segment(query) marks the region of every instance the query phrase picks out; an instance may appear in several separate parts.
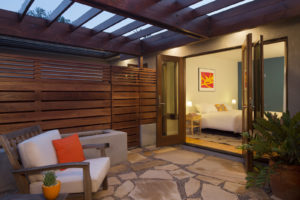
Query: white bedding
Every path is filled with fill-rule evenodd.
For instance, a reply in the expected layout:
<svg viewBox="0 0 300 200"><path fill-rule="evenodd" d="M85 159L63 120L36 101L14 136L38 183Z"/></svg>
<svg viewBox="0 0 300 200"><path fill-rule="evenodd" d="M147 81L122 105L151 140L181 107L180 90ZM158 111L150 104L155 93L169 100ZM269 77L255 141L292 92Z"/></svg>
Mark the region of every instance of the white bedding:
<svg viewBox="0 0 300 200"><path fill-rule="evenodd" d="M201 121L202 129L204 128L217 129L217 130L230 131L237 133L241 133L242 131L242 111L240 110L231 110L229 111L215 112L203 114L201 114Z"/></svg>

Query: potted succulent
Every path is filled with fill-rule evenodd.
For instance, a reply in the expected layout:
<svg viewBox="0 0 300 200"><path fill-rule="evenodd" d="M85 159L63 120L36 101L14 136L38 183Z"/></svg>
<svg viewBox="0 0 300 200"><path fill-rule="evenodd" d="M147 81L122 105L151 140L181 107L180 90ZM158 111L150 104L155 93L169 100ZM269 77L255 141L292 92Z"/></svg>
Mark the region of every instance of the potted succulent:
<svg viewBox="0 0 300 200"><path fill-rule="evenodd" d="M255 164L252 172L249 172L247 176L247 187L256 186L262 187L269 183L273 194L281 199L296 200L300 200L300 111L292 117L290 116L289 112L284 113L280 119L276 114L266 113L265 112L266 118L258 118L254 123L254 132L251 136L247 133L242 133L249 138L249 143L241 146L242 149L253 151L255 158L264 158L269 160L269 165L264 165Z"/></svg>
<svg viewBox="0 0 300 200"><path fill-rule="evenodd" d="M45 173L42 188L44 196L47 200L53 200L57 198L59 194L60 190L61 182L58 180L56 180L56 176L54 172L53 171L49 171Z"/></svg>

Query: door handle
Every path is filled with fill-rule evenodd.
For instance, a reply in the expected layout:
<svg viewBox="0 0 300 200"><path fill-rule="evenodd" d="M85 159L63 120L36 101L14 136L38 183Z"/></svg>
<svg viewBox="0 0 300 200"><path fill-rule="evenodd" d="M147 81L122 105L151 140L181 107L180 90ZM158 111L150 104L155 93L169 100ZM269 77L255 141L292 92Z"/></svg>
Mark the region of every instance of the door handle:
<svg viewBox="0 0 300 200"><path fill-rule="evenodd" d="M165 105L167 103L160 103L160 105Z"/></svg>

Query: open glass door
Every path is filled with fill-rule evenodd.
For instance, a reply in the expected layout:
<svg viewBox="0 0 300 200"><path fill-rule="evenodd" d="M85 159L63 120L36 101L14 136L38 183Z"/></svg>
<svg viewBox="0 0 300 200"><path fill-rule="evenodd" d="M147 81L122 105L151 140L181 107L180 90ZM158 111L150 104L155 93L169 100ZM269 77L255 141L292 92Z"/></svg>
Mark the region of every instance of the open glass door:
<svg viewBox="0 0 300 200"><path fill-rule="evenodd" d="M252 34L248 34L244 43L242 46L242 130L243 132L247 132L252 135L252 99L252 67L253 69L252 62ZM253 156L253 152L247 151L243 151L243 155L245 160L245 167L247 171L251 171L252 169ZM243 144L247 144L249 142L247 137L243 137Z"/></svg>
<svg viewBox="0 0 300 200"><path fill-rule="evenodd" d="M257 118L264 117L264 63L263 44L263 36L260 36L260 40L255 43L254 46L254 71L253 75L254 87L254 120Z"/></svg>
<svg viewBox="0 0 300 200"><path fill-rule="evenodd" d="M157 58L157 75L158 106L157 129L157 146L163 146L168 145L179 144L184 143L185 136L184 132L185 118L185 96L184 77L185 79L183 58L169 56L159 55Z"/></svg>

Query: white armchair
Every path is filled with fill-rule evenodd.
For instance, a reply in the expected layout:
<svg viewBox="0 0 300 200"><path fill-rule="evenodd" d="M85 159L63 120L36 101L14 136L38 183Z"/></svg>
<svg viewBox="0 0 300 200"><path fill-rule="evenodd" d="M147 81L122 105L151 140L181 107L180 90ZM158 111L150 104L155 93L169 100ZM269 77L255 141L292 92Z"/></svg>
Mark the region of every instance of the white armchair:
<svg viewBox="0 0 300 200"><path fill-rule="evenodd" d="M33 194L42 193L41 185L43 176L42 176L41 172L49 170L56 170L57 179L61 181L61 193L65 193L74 194L83 193L86 200L92 200L92 192L97 192L103 183L103 189L107 189L107 175L110 165L110 157L102 157L92 159L88 159L82 162L57 164L57 160L55 150L52 144L52 140L59 139L61 138L58 130L54 130L43 133L38 125L20 130L15 132L0 136L0 141L7 154L11 164L13 167L13 173L15 176L19 190L23 193L31 193ZM92 144L82 145L83 149L90 148L97 148L103 156L105 156L105 148L109 147L108 143L104 144ZM57 169L66 169L62 171Z"/></svg>

